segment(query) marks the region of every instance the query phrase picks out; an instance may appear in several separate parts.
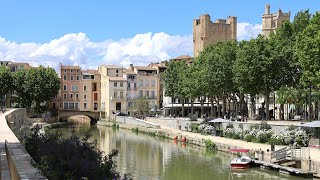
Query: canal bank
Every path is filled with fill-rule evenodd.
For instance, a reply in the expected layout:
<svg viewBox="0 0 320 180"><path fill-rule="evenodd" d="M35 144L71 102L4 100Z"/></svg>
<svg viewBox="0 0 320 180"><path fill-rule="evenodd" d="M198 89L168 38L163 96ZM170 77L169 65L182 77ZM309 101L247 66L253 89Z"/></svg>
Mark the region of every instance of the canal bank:
<svg viewBox="0 0 320 180"><path fill-rule="evenodd" d="M251 149L251 152L254 152L254 156L259 160L267 163L271 163L271 145L265 144L255 143L221 137L200 134L183 131L163 126L157 128L143 127L127 123L126 124L117 122L120 128L129 129L152 135L159 136L179 141L186 139L186 143L194 144L200 146L205 146L204 141L208 139L215 143L219 151L229 152L229 149L234 148L244 148ZM320 172L320 162L318 162L320 159L320 152L318 149L306 148L302 148L301 159L301 167L302 171L307 171L316 173L315 177L319 176ZM112 126L116 122L98 121L98 125ZM275 146L275 150L279 150L285 146L279 146Z"/></svg>

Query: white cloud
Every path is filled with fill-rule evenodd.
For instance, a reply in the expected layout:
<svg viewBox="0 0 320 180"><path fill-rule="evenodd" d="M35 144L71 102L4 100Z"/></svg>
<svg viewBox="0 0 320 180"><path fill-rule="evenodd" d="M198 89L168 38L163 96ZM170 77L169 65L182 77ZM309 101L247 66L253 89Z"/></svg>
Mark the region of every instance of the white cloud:
<svg viewBox="0 0 320 180"><path fill-rule="evenodd" d="M34 66L42 65L54 67L57 71L59 68L59 62L68 65L78 65L85 69L95 67L97 67L102 64L117 64L127 66L132 63L138 65L145 65L149 63L164 60L184 54L191 54L193 49L192 36L172 36L161 32L161 33L154 33L138 34L132 38L124 39L117 41L111 40L107 40L100 42L93 42L87 37L85 33L67 34L62 37L43 44L29 43L18 43L12 42L0 37L0 60L9 60L21 62L27 62Z"/></svg>
<svg viewBox="0 0 320 180"><path fill-rule="evenodd" d="M99 42L93 42L85 33L67 34L59 38L43 44L32 43L18 43L9 41L4 38L0 37L0 60L9 60L21 62L27 62L34 66L42 65L54 67L57 71L59 68L59 62L68 65L78 65L85 69L90 68L95 68L102 64L118 64L126 67L130 64L141 65L145 65L151 62L155 62L168 59L182 55L193 55L193 49L192 34L184 36L176 35L174 36L162 32L158 33L152 33L138 34L131 38L123 39L117 41L113 40L107 40ZM261 25L258 24L254 25L243 22L238 24L238 32L237 36L238 40L249 39L252 37L256 37L261 31Z"/></svg>
<svg viewBox="0 0 320 180"><path fill-rule="evenodd" d="M260 24L255 24L255 25L245 22L241 22L237 24L237 40L240 41L245 40L249 40L249 39L257 37L262 31L262 25Z"/></svg>

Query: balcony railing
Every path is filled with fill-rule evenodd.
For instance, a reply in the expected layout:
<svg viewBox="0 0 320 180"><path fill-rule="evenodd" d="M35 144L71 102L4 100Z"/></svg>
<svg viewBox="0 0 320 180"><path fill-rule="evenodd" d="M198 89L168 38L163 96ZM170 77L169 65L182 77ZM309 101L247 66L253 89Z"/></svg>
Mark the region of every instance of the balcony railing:
<svg viewBox="0 0 320 180"><path fill-rule="evenodd" d="M125 97L111 97L111 100L125 100L127 98Z"/></svg>

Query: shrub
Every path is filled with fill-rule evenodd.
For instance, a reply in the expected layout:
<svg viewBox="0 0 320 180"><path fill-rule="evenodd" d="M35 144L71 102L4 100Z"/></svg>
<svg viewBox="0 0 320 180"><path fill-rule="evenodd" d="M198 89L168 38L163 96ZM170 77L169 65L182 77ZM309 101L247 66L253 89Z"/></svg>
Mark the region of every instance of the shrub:
<svg viewBox="0 0 320 180"><path fill-rule="evenodd" d="M48 131L44 134L39 134L39 129L34 127L30 133L22 135L25 148L35 161L32 165L39 169L42 173L45 176L49 179L81 179L85 178L90 179L120 179L119 173L115 171L116 165L112 158L118 155L118 151L114 150L106 156L103 156L102 151L95 149L95 143L87 142L91 134L86 133L85 137L81 139L73 135L67 139L62 139L62 134L58 131Z"/></svg>
<svg viewBox="0 0 320 180"><path fill-rule="evenodd" d="M249 134L244 136L244 140L248 142L252 142L254 140L255 136Z"/></svg>
<svg viewBox="0 0 320 180"><path fill-rule="evenodd" d="M239 128L243 130L243 124L239 124Z"/></svg>
<svg viewBox="0 0 320 180"><path fill-rule="evenodd" d="M271 125L270 125L266 122L261 122L260 127L259 129L264 130L264 129L267 130L272 129Z"/></svg>
<svg viewBox="0 0 320 180"><path fill-rule="evenodd" d="M293 125L291 125L285 130L289 131L293 131L297 129L297 127Z"/></svg>
<svg viewBox="0 0 320 180"><path fill-rule="evenodd" d="M231 123L230 123L225 127L228 128L234 128L233 124Z"/></svg>
<svg viewBox="0 0 320 180"><path fill-rule="evenodd" d="M259 125L257 124L251 124L249 127L250 130L255 129L259 129Z"/></svg>
<svg viewBox="0 0 320 180"><path fill-rule="evenodd" d="M216 150L216 144L212 141L208 139L204 140L204 141L206 149L211 150Z"/></svg>

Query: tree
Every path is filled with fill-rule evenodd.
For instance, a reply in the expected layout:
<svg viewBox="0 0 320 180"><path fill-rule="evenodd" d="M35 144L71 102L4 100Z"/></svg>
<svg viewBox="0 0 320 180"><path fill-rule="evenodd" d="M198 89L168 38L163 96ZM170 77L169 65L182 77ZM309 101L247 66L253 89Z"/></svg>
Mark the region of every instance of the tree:
<svg viewBox="0 0 320 180"><path fill-rule="evenodd" d="M3 66L0 66L0 96L5 95L9 93L14 89L13 84L13 79L12 75L10 71L7 67Z"/></svg>
<svg viewBox="0 0 320 180"><path fill-rule="evenodd" d="M320 59L320 15L318 11L310 20L310 22L308 26L298 35L295 46L296 54L298 58L299 63L302 69L302 79L301 77L302 83L303 83L307 85L310 83L315 86L319 86L320 84L320 63L319 65Z"/></svg>
<svg viewBox="0 0 320 180"><path fill-rule="evenodd" d="M226 97L235 91L233 80L232 66L236 60L237 44L234 40L229 42L220 42L216 44L213 44L209 46L200 54L199 59L202 59L205 63L204 71L207 84L208 84L206 91L207 95L210 99L211 103L211 117L214 114L213 99L217 98L216 102L217 102L219 108L219 99L222 99L223 105L223 109L222 111L225 115L226 109Z"/></svg>
<svg viewBox="0 0 320 180"><path fill-rule="evenodd" d="M149 112L149 103L146 98L147 97L140 97L138 98L133 101L133 105L132 110L140 115L144 115Z"/></svg>
<svg viewBox="0 0 320 180"><path fill-rule="evenodd" d="M49 67L46 68L41 66L37 68L26 69L16 72L15 77L15 81L16 93L18 96L18 101L22 107L30 108L33 104L35 113L43 113L46 109L46 103L57 95L60 88L60 80L54 69Z"/></svg>
<svg viewBox="0 0 320 180"><path fill-rule="evenodd" d="M171 97L172 101L172 107L173 105L173 101L174 97L176 94L175 92L177 88L177 83L178 74L177 70L176 63L175 61L169 61L167 65L167 69L166 70L163 74L164 89L165 95ZM171 116L173 116L173 108L171 111Z"/></svg>

